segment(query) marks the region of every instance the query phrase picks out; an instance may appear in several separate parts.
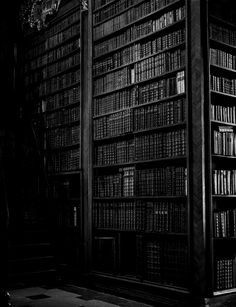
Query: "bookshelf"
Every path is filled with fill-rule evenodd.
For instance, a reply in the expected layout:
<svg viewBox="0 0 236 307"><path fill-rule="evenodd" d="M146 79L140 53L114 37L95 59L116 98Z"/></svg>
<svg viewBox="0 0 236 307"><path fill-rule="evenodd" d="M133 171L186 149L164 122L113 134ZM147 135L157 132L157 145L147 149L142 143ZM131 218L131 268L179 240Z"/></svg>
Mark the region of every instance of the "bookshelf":
<svg viewBox="0 0 236 307"><path fill-rule="evenodd" d="M92 20L93 24L93 97L92 101L93 117L93 168L92 241L93 259L92 270L95 275L108 276L138 282L143 285L150 284L165 288L178 288L182 291L187 291L188 285L189 263L188 219L189 210L187 169L188 165L188 154L187 67L187 46L186 21L187 11L185 1L132 1L93 2ZM103 259L107 259L105 266Z"/></svg>
<svg viewBox="0 0 236 307"><path fill-rule="evenodd" d="M83 180L81 162L81 128L82 124L81 113L81 15L80 6L77 2L73 1L62 1L58 12L48 22L48 26L39 31L35 29L27 30L24 39L23 77L24 83L26 102L36 140L44 174L44 192L49 214L48 221L55 253L58 273L62 278L71 277L71 273L80 271L79 263L82 258L81 244L82 222L82 184Z"/></svg>
<svg viewBox="0 0 236 307"><path fill-rule="evenodd" d="M236 283L235 258L236 252L234 244L235 236L235 177L235 93L235 84L236 72L235 68L236 24L231 15L234 11L226 13L225 9L220 15L219 8L223 1L209 1L208 12L209 16L208 41L209 73L209 107L210 129L209 141L210 159L210 169L212 176L210 180L211 186L210 213L211 237L211 246L212 250L211 257L212 264L211 269L211 282L214 296L225 294L235 293L236 287ZM228 5L233 4L229 2Z"/></svg>

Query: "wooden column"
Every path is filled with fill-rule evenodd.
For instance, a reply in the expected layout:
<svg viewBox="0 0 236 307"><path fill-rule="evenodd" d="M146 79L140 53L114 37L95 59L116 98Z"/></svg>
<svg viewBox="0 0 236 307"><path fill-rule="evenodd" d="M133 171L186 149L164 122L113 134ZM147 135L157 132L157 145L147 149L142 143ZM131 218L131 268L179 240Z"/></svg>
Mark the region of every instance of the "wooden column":
<svg viewBox="0 0 236 307"><path fill-rule="evenodd" d="M81 15L81 91L81 100L82 138L81 142L82 146L82 160L83 178L82 182L83 198L83 208L82 212L83 216L83 237L84 259L84 273L87 274L91 269L92 227L92 31L92 26L91 1L88 2L88 10L82 10Z"/></svg>
<svg viewBox="0 0 236 307"><path fill-rule="evenodd" d="M206 171L206 147L205 138L206 134L205 127L205 91L204 82L206 81L204 75L204 60L203 62L204 52L202 43L203 41L202 33L203 27L203 1L199 0L191 0L186 2L188 3L188 56L189 96L189 123L190 131L189 135L190 153L189 162L190 168L189 172L190 188L189 194L190 198L191 255L191 266L192 272L191 276L192 284L192 294L204 304L204 298L207 297L207 275L206 252L206 208L207 204L206 197L207 190Z"/></svg>

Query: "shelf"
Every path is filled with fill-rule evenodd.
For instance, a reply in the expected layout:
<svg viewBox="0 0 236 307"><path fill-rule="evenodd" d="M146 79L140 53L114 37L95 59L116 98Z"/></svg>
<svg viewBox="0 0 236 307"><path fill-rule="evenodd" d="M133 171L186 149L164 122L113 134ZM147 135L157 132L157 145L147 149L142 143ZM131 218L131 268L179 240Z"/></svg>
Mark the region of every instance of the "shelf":
<svg viewBox="0 0 236 307"><path fill-rule="evenodd" d="M210 43L215 44L227 49L228 50L229 48L233 50L235 53L236 49L236 45L234 46L235 45L231 45L227 43L220 41L219 41L215 39L210 38Z"/></svg>
<svg viewBox="0 0 236 307"><path fill-rule="evenodd" d="M39 98L41 99L45 97L52 96L60 92L62 92L68 89L75 87L77 84L77 86L80 85L80 81L78 81L72 84L56 90L52 92L48 93L45 94L40 96L39 94Z"/></svg>
<svg viewBox="0 0 236 307"><path fill-rule="evenodd" d="M77 49L70 52L66 54L61 56L60 58L56 59L54 59L51 61L34 68L30 68L26 70L28 71L24 71L25 76L26 75L33 72L34 71L36 71L44 68L45 67L52 65L59 62L60 61L75 54L75 53L80 52L80 47L78 48Z"/></svg>
<svg viewBox="0 0 236 307"><path fill-rule="evenodd" d="M231 240L235 241L236 239L236 237L214 237L213 239L216 241L231 241Z"/></svg>
<svg viewBox="0 0 236 307"><path fill-rule="evenodd" d="M70 148L74 148L78 147L79 150L80 148L81 143L79 141L79 143L67 145L54 148L44 148L44 152L48 152L61 151L66 151L72 149Z"/></svg>
<svg viewBox="0 0 236 307"><path fill-rule="evenodd" d="M51 76L43 77L38 81L36 82L31 82L28 84L26 84L26 86L32 88L37 87L41 84L45 82L47 82L51 79L55 78L69 72L76 71L80 71L80 64L76 64L72 66L63 70L52 75Z"/></svg>
<svg viewBox="0 0 236 307"><path fill-rule="evenodd" d="M213 194L212 197L215 198L236 198L236 195L219 195Z"/></svg>
<svg viewBox="0 0 236 307"><path fill-rule="evenodd" d="M114 89L97 94L93 95L93 98L95 98L103 96L122 90L127 89L134 86L146 83L151 82L155 80L164 78L181 71L185 70L185 66L183 66L179 68L171 71L167 72L164 73L147 79L129 84L119 88Z"/></svg>
<svg viewBox="0 0 236 307"><path fill-rule="evenodd" d="M137 130L133 131L133 134L136 135L152 132L167 130L182 128L184 128L186 125L186 121L185 121L183 122L182 122L174 124L162 126L154 127L146 129L141 130Z"/></svg>
<svg viewBox="0 0 236 307"><path fill-rule="evenodd" d="M128 136L128 138L133 136L133 132L129 132L122 134L113 136L109 136L99 139L93 139L93 142L102 142L110 140L115 140L123 138L127 138Z"/></svg>
<svg viewBox="0 0 236 307"><path fill-rule="evenodd" d="M178 0L174 2L157 10L146 15L136 20L125 25L124 25L118 29L99 38L95 39L94 40L95 45L97 42L102 41L106 39L115 35L120 32L121 32L130 27L133 25L139 24L140 23L151 17L156 15L160 15L166 11L168 11L175 7L177 5L181 6L181 2L183 1Z"/></svg>
<svg viewBox="0 0 236 307"><path fill-rule="evenodd" d="M234 69L232 69L218 65L214 64L210 64L211 68L218 69L219 69L226 72L235 74L236 72L236 70Z"/></svg>
<svg viewBox="0 0 236 307"><path fill-rule="evenodd" d="M94 13L98 11L101 10L110 5L113 3L114 3L118 0L114 0L110 1L110 2L103 5L93 10L93 14Z"/></svg>
<svg viewBox="0 0 236 307"><path fill-rule="evenodd" d="M226 21L218 17L211 15L208 17L212 20L217 22L218 23L222 24L222 25L230 27L234 29L235 31L236 29L236 24L234 24L228 21Z"/></svg>
<svg viewBox="0 0 236 307"><path fill-rule="evenodd" d="M80 120L75 121L71 122L70 122L66 124L59 124L52 127L44 127L41 129L48 131L48 130L52 130L68 127L75 126L75 125L79 126L80 124Z"/></svg>
<svg viewBox="0 0 236 307"><path fill-rule="evenodd" d="M167 236L185 237L189 235L186 233L181 233L163 232L151 231L141 230L127 229L109 228L96 228L95 226L94 230L97 231L117 232L122 232L134 233L148 235L166 236Z"/></svg>
<svg viewBox="0 0 236 307"><path fill-rule="evenodd" d="M155 104L161 104L161 103L177 99L179 99L185 96L187 94L185 93L180 93L182 94L177 94L170 96L157 100L151 101L147 103L144 103L135 105L128 107L122 109L116 110L102 114L97 115L93 116L93 119L95 119L103 117L126 110L139 108L152 105Z"/></svg>
<svg viewBox="0 0 236 307"><path fill-rule="evenodd" d="M78 34L76 34L66 39L62 42L61 42L56 45L52 47L48 48L36 55L31 56L33 57L28 57L27 61L25 60L27 62L33 61L32 60L42 56L46 54L54 49L56 49L64 45L70 41L76 39L76 38L80 38L80 35Z"/></svg>
<svg viewBox="0 0 236 307"><path fill-rule="evenodd" d="M53 177L67 176L74 175L72 176L76 175L80 175L82 172L82 170L79 170L75 171L69 171L65 172L51 173L49 171L48 176Z"/></svg>
<svg viewBox="0 0 236 307"><path fill-rule="evenodd" d="M39 115L43 115L51 113L55 113L62 110L75 107L77 106L80 107L80 101L73 103L63 106L59 107L55 109L49 110L43 112L43 111L37 114Z"/></svg>
<svg viewBox="0 0 236 307"><path fill-rule="evenodd" d="M234 99L236 98L236 95L229 94L217 91L213 90L210 90L210 93L223 96L231 98L235 98Z"/></svg>
<svg viewBox="0 0 236 307"><path fill-rule="evenodd" d="M236 293L236 288L234 288L232 289L221 290L215 291L214 290L213 295L216 296L224 294Z"/></svg>
<svg viewBox="0 0 236 307"><path fill-rule="evenodd" d="M102 54L93 57L93 60L97 60L104 57L107 57L109 54L117 52L119 50L127 47L143 40L146 40L147 38L151 38L152 36L157 37L155 36L160 35L160 32L165 32L170 30L174 27L178 27L179 26L185 22L185 18L181 20L176 22L169 26L154 32L152 32L146 35L140 36L140 37L130 41L118 47L108 51Z"/></svg>
<svg viewBox="0 0 236 307"><path fill-rule="evenodd" d="M80 63L76 63L78 64L75 64L62 70L61 71L54 74L41 79L40 83L47 81L55 77L61 76L62 75L70 71L71 71L75 70L80 71Z"/></svg>
<svg viewBox="0 0 236 307"><path fill-rule="evenodd" d="M101 165L102 166L96 165L92 167L95 169L100 169L118 167L122 167L130 165L137 165L151 163L158 163L163 162L174 161L179 160L179 161L187 159L187 157L185 156L176 156L178 157L174 157L158 158L150 160L145 160L139 161L135 160L131 162L121 163L117 164Z"/></svg>
<svg viewBox="0 0 236 307"><path fill-rule="evenodd" d="M187 198L186 194L181 196L132 196L126 197L122 196L110 197L93 197L93 200L109 200L113 201L126 200L145 200L162 199L166 199L177 200L181 199L182 200Z"/></svg>
<svg viewBox="0 0 236 307"><path fill-rule="evenodd" d="M101 21L96 23L94 22L93 21L93 26L94 28L112 19L113 18L118 16L122 14L127 11L128 11L132 8L137 6L143 3L144 2L146 1L144 0L138 0L140 1L136 1L138 2L134 4L129 6L122 10L112 15ZM96 10L94 10L93 13L96 13Z"/></svg>
<svg viewBox="0 0 236 307"><path fill-rule="evenodd" d="M211 120L211 123L217 125L224 125L236 127L236 123L231 123L214 120Z"/></svg>
<svg viewBox="0 0 236 307"><path fill-rule="evenodd" d="M146 56L134 61L120 66L112 69L105 72L103 72L93 76L93 79L96 79L107 74L118 70L126 67L131 66L135 64L145 60L149 58L154 57L158 55L169 51L175 49L180 48L185 46L185 42L179 44L162 50L147 56Z"/></svg>
<svg viewBox="0 0 236 307"><path fill-rule="evenodd" d="M211 155L213 158L224 159L232 159L230 160L235 159L236 159L236 156L224 155L213 154Z"/></svg>

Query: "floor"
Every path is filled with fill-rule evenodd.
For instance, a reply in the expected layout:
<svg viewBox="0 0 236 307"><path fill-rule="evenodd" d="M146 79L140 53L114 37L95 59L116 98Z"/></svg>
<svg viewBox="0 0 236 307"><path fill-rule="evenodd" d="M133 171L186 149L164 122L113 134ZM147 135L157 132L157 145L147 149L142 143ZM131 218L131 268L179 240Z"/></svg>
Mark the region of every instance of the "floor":
<svg viewBox="0 0 236 307"><path fill-rule="evenodd" d="M45 287L32 287L19 289L15 289L10 291L12 307L118 307L116 306L125 307L153 307L153 306L146 304L103 293L81 287L69 286L62 288Z"/></svg>

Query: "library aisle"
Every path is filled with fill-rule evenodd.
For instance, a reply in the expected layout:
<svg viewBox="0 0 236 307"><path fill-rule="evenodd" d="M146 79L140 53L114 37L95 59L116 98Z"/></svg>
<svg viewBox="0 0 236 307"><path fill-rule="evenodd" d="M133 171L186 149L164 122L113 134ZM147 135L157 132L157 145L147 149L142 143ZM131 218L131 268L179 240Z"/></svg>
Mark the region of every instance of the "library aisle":
<svg viewBox="0 0 236 307"><path fill-rule="evenodd" d="M80 287L70 286L60 288L46 287L40 287L36 286L38 287L33 287L18 289L10 291L12 307L88 307L114 307L118 306L131 307L151 307L151 305L145 304L115 296Z"/></svg>

